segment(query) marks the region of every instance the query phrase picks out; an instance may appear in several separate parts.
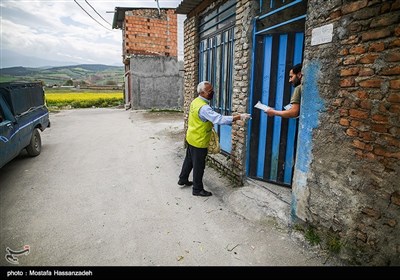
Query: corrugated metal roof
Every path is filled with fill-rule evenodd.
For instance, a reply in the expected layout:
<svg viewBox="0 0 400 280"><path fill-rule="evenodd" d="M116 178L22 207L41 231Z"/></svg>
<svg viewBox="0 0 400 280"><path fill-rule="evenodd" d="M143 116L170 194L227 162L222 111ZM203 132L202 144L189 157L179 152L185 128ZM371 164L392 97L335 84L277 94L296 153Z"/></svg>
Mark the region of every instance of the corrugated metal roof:
<svg viewBox="0 0 400 280"><path fill-rule="evenodd" d="M176 10L177 13L180 14L187 14L199 5L204 0L183 0L179 5Z"/></svg>

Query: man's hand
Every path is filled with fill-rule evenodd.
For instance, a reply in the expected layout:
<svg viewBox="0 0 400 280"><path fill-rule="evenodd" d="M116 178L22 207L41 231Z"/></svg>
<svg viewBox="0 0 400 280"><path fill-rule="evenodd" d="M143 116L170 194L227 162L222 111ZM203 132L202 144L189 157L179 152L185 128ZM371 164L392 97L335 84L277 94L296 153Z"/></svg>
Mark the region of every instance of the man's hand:
<svg viewBox="0 0 400 280"><path fill-rule="evenodd" d="M276 115L275 112L275 110L273 108L269 107L265 110L264 111L267 115L271 117Z"/></svg>
<svg viewBox="0 0 400 280"><path fill-rule="evenodd" d="M242 113L244 114L240 114L240 119L245 121L249 119L251 119L251 115L246 113Z"/></svg>

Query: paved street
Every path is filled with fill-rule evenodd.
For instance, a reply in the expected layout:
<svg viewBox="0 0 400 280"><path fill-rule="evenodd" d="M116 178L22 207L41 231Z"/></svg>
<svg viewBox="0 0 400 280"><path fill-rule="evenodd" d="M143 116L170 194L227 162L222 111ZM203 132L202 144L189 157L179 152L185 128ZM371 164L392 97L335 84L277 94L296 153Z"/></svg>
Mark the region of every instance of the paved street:
<svg viewBox="0 0 400 280"><path fill-rule="evenodd" d="M230 182L208 167L206 171L206 188L215 194L208 198L191 196L191 188L177 186L178 176L183 159L183 113L153 113L141 111L126 111L122 109L83 109L78 110L67 110L51 114L52 127L42 133L42 152L37 158L29 158L24 150L17 158L0 169L1 252L5 255L7 247L18 252L29 244L30 254L18 256L19 264L25 266L228 266L319 266L324 264L325 257L317 256L292 240L286 231L267 223L261 224L241 217L222 199L225 189L217 186L228 186ZM0 257L0 265L10 265L5 258Z"/></svg>

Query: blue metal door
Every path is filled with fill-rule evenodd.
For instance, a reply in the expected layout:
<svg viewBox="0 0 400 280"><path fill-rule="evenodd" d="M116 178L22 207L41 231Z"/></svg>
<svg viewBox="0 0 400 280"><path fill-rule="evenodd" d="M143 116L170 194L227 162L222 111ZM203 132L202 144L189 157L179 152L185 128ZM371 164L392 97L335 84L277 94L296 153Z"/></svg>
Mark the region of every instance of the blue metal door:
<svg viewBox="0 0 400 280"><path fill-rule="evenodd" d="M289 104L293 89L288 81L290 68L296 64L302 62L304 39L304 28L306 5L305 1L265 1L259 6L269 11L256 20L254 26L253 82L251 90L250 104L253 117L249 134L248 172L248 176L254 178L288 186L291 186L293 173L297 138L298 120L278 117L269 117L262 111L253 107L259 101L278 110L282 110L285 105Z"/></svg>
<svg viewBox="0 0 400 280"><path fill-rule="evenodd" d="M215 95L210 105L216 111L223 115L231 115L232 101L233 68L234 32L236 0L229 0L209 13L200 18L199 71L199 81L207 80L213 84ZM231 135L232 133L231 126L221 125L216 125L215 128L219 135L221 148L222 152L231 153Z"/></svg>

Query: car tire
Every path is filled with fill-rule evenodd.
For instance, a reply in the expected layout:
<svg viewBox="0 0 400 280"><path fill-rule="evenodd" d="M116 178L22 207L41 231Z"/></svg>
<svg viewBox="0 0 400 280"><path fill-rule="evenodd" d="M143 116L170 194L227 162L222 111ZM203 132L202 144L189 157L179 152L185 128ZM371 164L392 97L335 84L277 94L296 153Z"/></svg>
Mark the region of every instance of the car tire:
<svg viewBox="0 0 400 280"><path fill-rule="evenodd" d="M39 155L41 151L41 139L40 134L38 129L34 129L29 145L26 148L28 155L33 157Z"/></svg>

